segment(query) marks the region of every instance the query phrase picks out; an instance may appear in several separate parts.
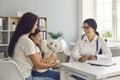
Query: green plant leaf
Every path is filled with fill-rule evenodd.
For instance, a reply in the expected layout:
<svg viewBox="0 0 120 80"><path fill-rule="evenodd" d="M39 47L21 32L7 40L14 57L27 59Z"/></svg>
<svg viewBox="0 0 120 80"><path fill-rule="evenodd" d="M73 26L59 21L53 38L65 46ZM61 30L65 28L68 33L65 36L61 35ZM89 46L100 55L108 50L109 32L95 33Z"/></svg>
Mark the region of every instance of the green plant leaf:
<svg viewBox="0 0 120 80"><path fill-rule="evenodd" d="M102 37L105 38L110 38L112 36L111 32L107 31L103 34L102 33Z"/></svg>
<svg viewBox="0 0 120 80"><path fill-rule="evenodd" d="M52 32L48 32L48 33L52 39L57 39L61 37L63 38L63 33L59 31L59 32L56 33Z"/></svg>

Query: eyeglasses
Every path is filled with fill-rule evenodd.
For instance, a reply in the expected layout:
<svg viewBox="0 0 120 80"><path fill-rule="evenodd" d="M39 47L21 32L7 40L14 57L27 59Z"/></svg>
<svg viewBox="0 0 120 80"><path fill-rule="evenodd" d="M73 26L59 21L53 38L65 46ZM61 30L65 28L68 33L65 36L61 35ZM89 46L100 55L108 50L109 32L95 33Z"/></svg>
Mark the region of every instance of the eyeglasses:
<svg viewBox="0 0 120 80"><path fill-rule="evenodd" d="M91 27L87 26L82 26L81 28L84 30L87 30Z"/></svg>

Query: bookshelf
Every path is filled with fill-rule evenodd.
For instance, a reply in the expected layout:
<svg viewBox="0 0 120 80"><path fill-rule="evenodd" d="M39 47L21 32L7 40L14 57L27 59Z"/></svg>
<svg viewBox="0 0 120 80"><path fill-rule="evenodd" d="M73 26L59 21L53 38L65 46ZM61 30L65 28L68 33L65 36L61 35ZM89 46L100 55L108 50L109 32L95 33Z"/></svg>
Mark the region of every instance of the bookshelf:
<svg viewBox="0 0 120 80"><path fill-rule="evenodd" d="M5 57L8 57L8 52L7 51L11 36L12 36L15 30L16 26L20 19L20 17L14 16L0 16L0 52L3 53L4 53ZM41 38L42 37L43 39L47 39L47 18L45 17L39 17L38 20L38 26L42 31L41 35L42 34Z"/></svg>
<svg viewBox="0 0 120 80"><path fill-rule="evenodd" d="M45 17L39 17L38 20L38 26L41 30L42 31L41 36L42 34L41 38L43 39L47 39L47 18Z"/></svg>

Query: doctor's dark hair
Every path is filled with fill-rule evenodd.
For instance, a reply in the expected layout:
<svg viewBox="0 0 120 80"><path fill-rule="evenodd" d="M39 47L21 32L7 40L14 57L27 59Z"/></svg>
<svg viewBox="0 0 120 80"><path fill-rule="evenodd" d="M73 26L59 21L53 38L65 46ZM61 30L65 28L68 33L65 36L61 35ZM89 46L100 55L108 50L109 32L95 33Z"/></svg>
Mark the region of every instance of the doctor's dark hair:
<svg viewBox="0 0 120 80"><path fill-rule="evenodd" d="M99 33L95 30L97 29L97 24L95 20L91 18L87 19L82 23L87 23L88 25L94 29L95 32L99 37Z"/></svg>
<svg viewBox="0 0 120 80"><path fill-rule="evenodd" d="M11 38L8 48L8 55L11 57L13 57L14 51L15 46L19 38L23 35L32 31L32 27L33 28L35 23L38 19L38 16L30 12L28 12L24 14L21 18L16 27L16 29L14 33Z"/></svg>

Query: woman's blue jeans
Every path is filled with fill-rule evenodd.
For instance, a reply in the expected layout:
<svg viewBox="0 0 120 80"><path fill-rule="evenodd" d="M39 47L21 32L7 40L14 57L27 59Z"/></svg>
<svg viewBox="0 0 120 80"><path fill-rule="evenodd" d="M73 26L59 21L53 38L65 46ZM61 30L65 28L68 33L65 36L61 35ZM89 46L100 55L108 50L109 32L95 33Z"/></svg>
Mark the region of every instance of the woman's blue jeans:
<svg viewBox="0 0 120 80"><path fill-rule="evenodd" d="M36 71L32 71L32 76L35 77L46 77L51 78L55 80L60 80L60 74L61 73L57 72L51 70L47 70L46 72L41 73Z"/></svg>
<svg viewBox="0 0 120 80"><path fill-rule="evenodd" d="M46 77L34 77L31 75L27 78L25 79L28 80L54 80L54 79Z"/></svg>

